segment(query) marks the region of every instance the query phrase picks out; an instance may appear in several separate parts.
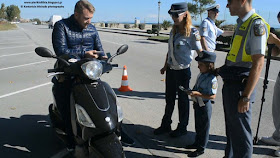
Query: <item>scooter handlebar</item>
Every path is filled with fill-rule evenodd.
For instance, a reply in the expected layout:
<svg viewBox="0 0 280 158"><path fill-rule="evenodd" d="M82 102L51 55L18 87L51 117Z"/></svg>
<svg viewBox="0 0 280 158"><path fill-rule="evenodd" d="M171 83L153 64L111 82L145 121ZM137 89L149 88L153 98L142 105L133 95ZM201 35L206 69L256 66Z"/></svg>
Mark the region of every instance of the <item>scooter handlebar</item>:
<svg viewBox="0 0 280 158"><path fill-rule="evenodd" d="M111 64L112 67L118 67L118 64Z"/></svg>
<svg viewBox="0 0 280 158"><path fill-rule="evenodd" d="M62 72L60 69L48 69L48 73L51 73Z"/></svg>

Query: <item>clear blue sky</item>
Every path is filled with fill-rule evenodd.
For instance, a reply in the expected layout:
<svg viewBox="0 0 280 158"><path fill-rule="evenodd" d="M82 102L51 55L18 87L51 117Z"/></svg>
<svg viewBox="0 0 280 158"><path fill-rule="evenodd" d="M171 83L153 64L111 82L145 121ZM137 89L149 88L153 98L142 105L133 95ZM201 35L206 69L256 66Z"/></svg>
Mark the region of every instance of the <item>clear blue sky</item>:
<svg viewBox="0 0 280 158"><path fill-rule="evenodd" d="M141 22L152 23L157 23L158 19L158 0L88 0L95 6L96 10L93 18L93 22L134 22L135 17L139 18ZM65 18L72 14L73 14L74 6L77 0L0 0L0 3L4 3L6 6L11 5L17 5L21 10L21 17L27 19L38 18L42 20L48 20L51 15L56 14L61 15ZM271 26L278 28L280 28L280 24L278 22L276 17L280 9L280 0L253 0L253 6L260 15L264 17L266 21L270 23ZM161 0L160 11L160 23L164 20L172 20L167 12L169 9L172 3L181 2L192 2L192 0ZM230 17L229 11L226 7L227 0L216 0L216 3L221 5L220 12L218 19L221 20L225 19L227 21L223 24L234 24L237 17ZM26 2L38 2L44 1L47 2L59 2L62 4L38 4L36 5L57 6L64 6L64 8L20 8L21 5L37 6L33 4L26 4ZM192 22L195 24L200 24L200 17L198 20ZM203 18L205 18L207 14L203 14Z"/></svg>

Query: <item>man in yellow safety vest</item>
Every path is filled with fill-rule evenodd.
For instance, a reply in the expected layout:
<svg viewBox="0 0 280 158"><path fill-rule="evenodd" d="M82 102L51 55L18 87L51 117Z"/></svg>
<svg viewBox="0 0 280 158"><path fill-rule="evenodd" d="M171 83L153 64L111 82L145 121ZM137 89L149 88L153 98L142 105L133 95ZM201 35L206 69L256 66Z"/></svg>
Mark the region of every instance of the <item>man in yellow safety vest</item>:
<svg viewBox="0 0 280 158"><path fill-rule="evenodd" d="M226 129L227 143L225 151L225 158L252 158L253 148L251 125L251 110L256 94L255 87L258 81L263 66L267 40L269 33L270 27L261 16L257 15L252 7L252 0L228 0L227 8L229 8L231 16L238 16L237 23L237 27L235 31L233 40L231 44L231 48L226 58L225 65L219 69L219 73L224 82L222 91L223 95L223 102L226 125Z"/></svg>

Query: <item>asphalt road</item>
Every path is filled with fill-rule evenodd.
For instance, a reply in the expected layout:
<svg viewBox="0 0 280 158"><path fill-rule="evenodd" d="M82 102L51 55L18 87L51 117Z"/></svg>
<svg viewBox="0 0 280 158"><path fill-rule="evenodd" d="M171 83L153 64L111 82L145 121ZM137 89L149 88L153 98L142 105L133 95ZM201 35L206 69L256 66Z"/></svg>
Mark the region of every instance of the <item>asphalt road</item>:
<svg viewBox="0 0 280 158"><path fill-rule="evenodd" d="M58 157L64 149L63 145L56 137L51 129L48 114L48 106L52 101L51 87L50 78L47 78L47 69L52 68L55 61L51 59L41 58L35 54L34 49L39 46L43 46L52 50L51 37L51 30L44 25L18 24L18 30L4 31L0 32L0 126L0 157L6 158L45 157ZM159 126L164 112L165 103L164 96L165 87L164 82L165 75L161 75L159 71L163 66L167 50L167 43L162 43L154 41L148 41L145 37L120 34L98 31L105 51L113 53L123 44L129 44L128 52L114 59L114 63L118 63L120 68L102 76L102 80L108 82L118 95L119 103L123 107L125 118L124 130L137 142L134 146L124 148L128 158L152 157L156 156L161 157L185 157L190 150L183 149L185 145L193 143L195 134L194 131L194 119L192 106L190 112L190 118L188 128L189 132L188 135L174 139L168 137L168 135L158 136L153 136L153 130ZM223 157L226 140L223 110L221 96L222 81L219 77L219 87L217 97L213 106L209 143L207 149L202 157L212 158ZM275 81L279 70L279 61L272 61L270 68L268 89L266 91L264 106L259 134L259 136L270 136L274 130L271 113L271 103ZM263 88L264 67L261 77L257 86L258 95L256 102L253 106L253 113L252 128L255 135L260 108ZM254 158L272 157L276 147L268 146L261 144L254 146ZM122 93L117 91L121 84L122 68L125 64L127 67L129 85L134 91ZM192 75L191 86L193 86L198 72L197 63L192 61ZM226 53L222 52L217 52L217 58L216 67L223 65ZM178 122L178 112L176 107L173 116L173 121L172 128L175 129Z"/></svg>

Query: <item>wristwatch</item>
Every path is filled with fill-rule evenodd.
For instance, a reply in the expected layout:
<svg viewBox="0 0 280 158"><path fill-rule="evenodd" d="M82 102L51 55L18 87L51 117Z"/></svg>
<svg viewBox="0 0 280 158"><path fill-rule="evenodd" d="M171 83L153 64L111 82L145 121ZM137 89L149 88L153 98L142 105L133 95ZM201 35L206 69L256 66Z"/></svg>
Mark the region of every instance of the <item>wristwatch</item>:
<svg viewBox="0 0 280 158"><path fill-rule="evenodd" d="M243 102L250 102L250 98L249 98L246 96L241 96L240 100L241 98Z"/></svg>

